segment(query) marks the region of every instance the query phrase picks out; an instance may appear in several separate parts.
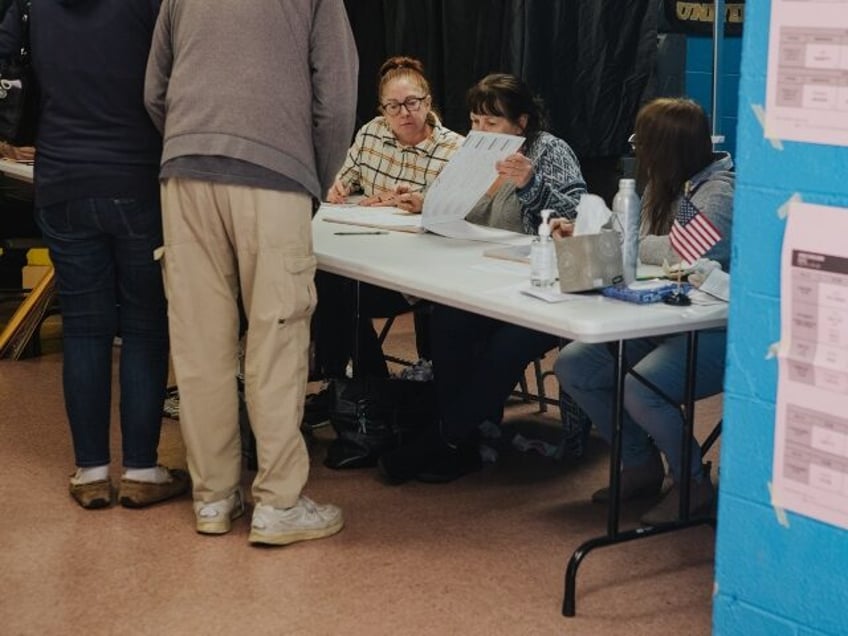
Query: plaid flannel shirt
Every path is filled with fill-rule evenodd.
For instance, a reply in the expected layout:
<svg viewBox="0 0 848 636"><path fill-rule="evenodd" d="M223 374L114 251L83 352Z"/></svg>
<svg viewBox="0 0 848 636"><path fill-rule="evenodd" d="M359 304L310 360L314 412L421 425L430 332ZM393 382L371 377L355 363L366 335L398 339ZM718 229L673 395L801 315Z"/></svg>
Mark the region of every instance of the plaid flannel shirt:
<svg viewBox="0 0 848 636"><path fill-rule="evenodd" d="M436 118L431 135L415 146L404 146L398 141L384 117L379 116L366 124L359 130L337 177L352 193L361 192L366 196L394 190L397 184L410 185L413 191L425 192L453 154L463 143L464 137L446 128Z"/></svg>

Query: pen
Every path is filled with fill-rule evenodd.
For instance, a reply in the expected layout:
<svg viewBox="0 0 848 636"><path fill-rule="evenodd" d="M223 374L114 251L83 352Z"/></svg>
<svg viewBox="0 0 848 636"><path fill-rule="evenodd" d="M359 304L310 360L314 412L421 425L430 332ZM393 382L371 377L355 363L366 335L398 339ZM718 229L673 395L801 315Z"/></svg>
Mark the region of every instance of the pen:
<svg viewBox="0 0 848 636"><path fill-rule="evenodd" d="M340 236L357 235L384 235L389 233L386 231L342 231L338 232L334 232L334 235Z"/></svg>

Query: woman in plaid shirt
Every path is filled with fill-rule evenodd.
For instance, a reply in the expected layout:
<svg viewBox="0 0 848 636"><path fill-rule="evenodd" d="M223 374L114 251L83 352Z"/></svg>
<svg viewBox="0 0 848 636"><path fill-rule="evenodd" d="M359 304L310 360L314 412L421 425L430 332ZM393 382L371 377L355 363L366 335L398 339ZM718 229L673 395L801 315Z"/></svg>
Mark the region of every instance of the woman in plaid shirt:
<svg viewBox="0 0 848 636"><path fill-rule="evenodd" d="M462 142L462 136L442 126L433 109L431 90L420 61L407 57L393 57L383 64L379 73L378 87L380 115L363 126L358 132L335 182L326 195L329 203L343 203L350 194L362 194L366 197L360 204L393 206L419 213L422 209L424 193Z"/></svg>
<svg viewBox="0 0 848 636"><path fill-rule="evenodd" d="M350 195L365 195L359 204L397 207L415 213L421 213L426 190L462 143L464 138L443 126L434 111L430 85L420 61L409 57L392 57L383 64L378 75L379 115L359 129L334 183L327 193L327 202L344 203ZM353 349L353 330L351 326L355 309L356 284L349 279L319 271L316 277L319 299L314 326L317 363L326 379L344 377ZM356 372L360 375L388 377L388 370L378 338L369 318L391 316L411 310L410 302L401 293L361 283L359 287L361 318L358 327L359 353ZM307 400L307 421L313 423L324 419L325 411L321 398ZM426 356L426 346L423 341L419 345L419 355Z"/></svg>

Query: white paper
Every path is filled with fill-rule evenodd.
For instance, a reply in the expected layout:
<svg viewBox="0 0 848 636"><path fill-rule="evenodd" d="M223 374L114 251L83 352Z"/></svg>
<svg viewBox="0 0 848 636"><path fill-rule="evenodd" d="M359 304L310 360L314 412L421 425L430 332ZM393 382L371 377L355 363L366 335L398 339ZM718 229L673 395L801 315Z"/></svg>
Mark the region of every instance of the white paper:
<svg viewBox="0 0 848 636"><path fill-rule="evenodd" d="M709 273L700 286L699 290L726 302L729 302L730 294L730 277L728 273L720 269L716 268Z"/></svg>
<svg viewBox="0 0 848 636"><path fill-rule="evenodd" d="M848 529L848 246L844 238L848 233L848 209L793 202L790 207L781 260L781 329L772 494L774 505Z"/></svg>
<svg viewBox="0 0 848 636"><path fill-rule="evenodd" d="M848 0L772 0L769 39L765 132L766 138L792 140L835 145L848 145Z"/></svg>
<svg viewBox="0 0 848 636"><path fill-rule="evenodd" d="M481 226L467 222L464 218L497 178L495 163L520 149L524 142L524 137L494 133L471 131L462 145L454 154L427 190L422 211L422 227L439 235L476 240L487 240L517 236L514 232Z"/></svg>
<svg viewBox="0 0 848 636"><path fill-rule="evenodd" d="M408 231L423 231L421 224L421 215L412 214L395 207L376 206L372 207L346 204L342 205L325 204L321 206L324 213L324 221L370 227Z"/></svg>
<svg viewBox="0 0 848 636"><path fill-rule="evenodd" d="M558 303L567 301L582 300L585 296L578 294L561 292L557 285L546 287L537 287L529 285L520 289L521 293L544 301L550 303Z"/></svg>
<svg viewBox="0 0 848 636"><path fill-rule="evenodd" d="M518 245L507 245L500 247L491 248L484 250L483 255L488 257L501 259L523 263L529 265L530 263L530 253L531 243L527 243Z"/></svg>

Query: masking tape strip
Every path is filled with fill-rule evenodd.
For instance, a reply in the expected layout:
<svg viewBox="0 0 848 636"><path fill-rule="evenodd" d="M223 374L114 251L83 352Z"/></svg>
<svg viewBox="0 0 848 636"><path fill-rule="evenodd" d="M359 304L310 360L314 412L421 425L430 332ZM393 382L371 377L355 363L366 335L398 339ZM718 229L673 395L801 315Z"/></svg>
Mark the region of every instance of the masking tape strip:
<svg viewBox="0 0 848 636"><path fill-rule="evenodd" d="M785 509L781 507L777 506L772 503L772 506L775 512L777 519L778 523L782 526L786 528L790 527L787 514ZM770 501L773 502L772 483L768 482L767 486L769 491Z"/></svg>
<svg viewBox="0 0 848 636"><path fill-rule="evenodd" d="M758 104L751 104L751 107L757 119L765 131L765 111L762 105ZM783 150L783 146L780 139L766 137L766 138L776 150Z"/></svg>
<svg viewBox="0 0 848 636"><path fill-rule="evenodd" d="M777 208L777 214L778 218L782 219L786 219L788 216L790 207L794 203L798 203L803 201L801 194L796 192L785 202Z"/></svg>
<svg viewBox="0 0 848 636"><path fill-rule="evenodd" d="M765 357L766 360L773 359L779 355L780 345L780 341L770 344L767 350Z"/></svg>

